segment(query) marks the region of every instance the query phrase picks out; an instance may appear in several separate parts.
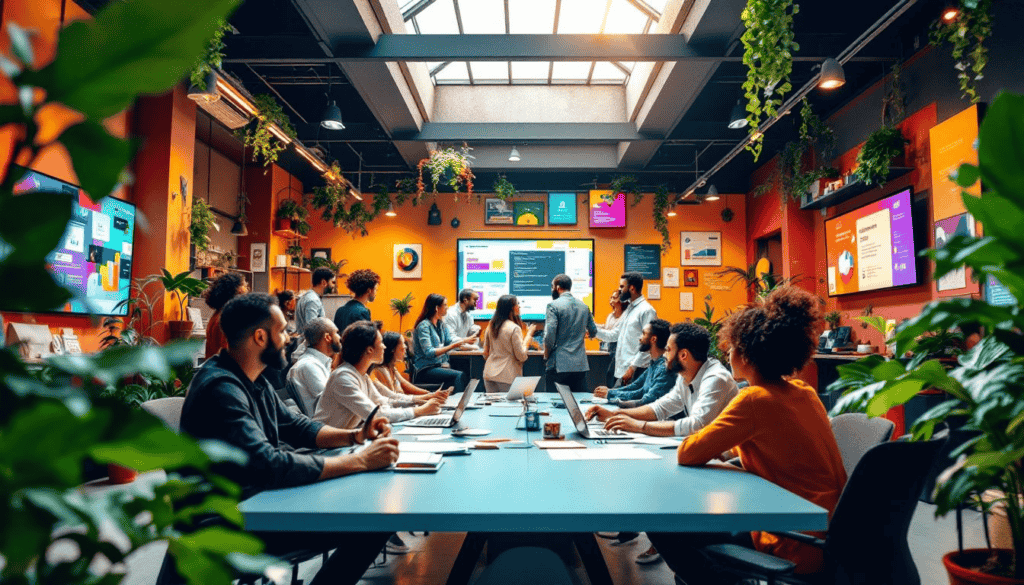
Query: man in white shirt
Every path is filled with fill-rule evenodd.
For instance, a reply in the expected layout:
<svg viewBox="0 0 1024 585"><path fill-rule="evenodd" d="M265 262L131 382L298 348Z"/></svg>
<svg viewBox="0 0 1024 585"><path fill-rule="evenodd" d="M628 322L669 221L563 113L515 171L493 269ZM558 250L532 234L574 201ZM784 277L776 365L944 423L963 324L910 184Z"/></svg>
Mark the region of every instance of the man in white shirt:
<svg viewBox="0 0 1024 585"><path fill-rule="evenodd" d="M293 385L303 403L300 407L306 415L312 415L315 411L316 404L325 387L330 374L333 357L341 351L341 339L337 328L334 323L325 317L318 317L308 323L303 333L308 348L289 371L287 376L288 382Z"/></svg>
<svg viewBox="0 0 1024 585"><path fill-rule="evenodd" d="M612 330L598 329L597 336L601 341L616 342L615 367L615 376L621 384L629 383L634 377L640 374L649 366L651 359L649 353L640 351L640 341L644 326L657 317L656 311L642 295L643 283L642 274L635 272L627 272L620 277L619 297L624 304L627 300L630 304Z"/></svg>
<svg viewBox="0 0 1024 585"><path fill-rule="evenodd" d="M312 288L300 297L296 303L295 314L295 325L296 331L303 332L308 324L316 318L325 317L325 312L321 297L326 294L332 294L335 290L336 276L333 271L325 267L320 267L313 271L311 278ZM292 362L295 363L305 352L308 347L304 339L292 354Z"/></svg>
<svg viewBox="0 0 1024 585"><path fill-rule="evenodd" d="M479 326L475 325L470 312L475 308L479 300L479 294L474 290L467 288L460 291L458 295L458 303L450 307L443 319L444 324L449 330L453 341L476 337L480 330ZM475 344L475 338L471 343Z"/></svg>

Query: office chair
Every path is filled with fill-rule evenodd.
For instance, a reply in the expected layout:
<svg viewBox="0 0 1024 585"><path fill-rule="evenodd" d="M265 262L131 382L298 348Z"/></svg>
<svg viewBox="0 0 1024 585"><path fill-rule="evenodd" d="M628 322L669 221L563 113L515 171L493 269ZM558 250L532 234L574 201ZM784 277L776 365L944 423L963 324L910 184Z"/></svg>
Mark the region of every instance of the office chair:
<svg viewBox="0 0 1024 585"><path fill-rule="evenodd" d="M145 411L159 419L167 426L176 432L180 430L180 424L185 398L178 395L178 397L170 397L148 400L141 404L141 408Z"/></svg>
<svg viewBox="0 0 1024 585"><path fill-rule="evenodd" d="M889 441L896 425L891 421L880 417L871 418L862 413L845 413L831 419L831 427L841 454L847 476L851 476L856 466L865 453L877 444Z"/></svg>
<svg viewBox="0 0 1024 585"><path fill-rule="evenodd" d="M765 580L771 585L776 583L866 585L920 585L920 578L910 552L907 535L925 477L937 453L948 438L944 432L929 441L915 442L888 442L877 445L866 452L852 473L834 511L824 540L806 534L791 532L772 533L822 548L825 554L825 568L815 575L793 575L795 565L789 561L733 544L707 546L702 550L725 569L738 575Z"/></svg>
<svg viewBox="0 0 1024 585"><path fill-rule="evenodd" d="M294 401L300 412L305 415L310 417L315 413L311 412L308 412L306 406L292 380L288 380L284 387L287 396Z"/></svg>

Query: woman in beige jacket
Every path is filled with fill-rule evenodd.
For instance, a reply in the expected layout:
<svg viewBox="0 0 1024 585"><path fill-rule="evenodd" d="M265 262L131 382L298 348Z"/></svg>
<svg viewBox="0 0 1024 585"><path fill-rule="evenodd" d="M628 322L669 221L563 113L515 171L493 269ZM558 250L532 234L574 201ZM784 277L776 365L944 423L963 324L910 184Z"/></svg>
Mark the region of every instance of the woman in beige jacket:
<svg viewBox="0 0 1024 585"><path fill-rule="evenodd" d="M516 377L522 376L523 366L528 356L527 350L530 340L537 329L537 325L530 325L524 337L517 296L511 295L503 295L497 301L495 311L487 330L484 342L484 356L486 360L484 368L484 383L487 392L507 392L513 381Z"/></svg>

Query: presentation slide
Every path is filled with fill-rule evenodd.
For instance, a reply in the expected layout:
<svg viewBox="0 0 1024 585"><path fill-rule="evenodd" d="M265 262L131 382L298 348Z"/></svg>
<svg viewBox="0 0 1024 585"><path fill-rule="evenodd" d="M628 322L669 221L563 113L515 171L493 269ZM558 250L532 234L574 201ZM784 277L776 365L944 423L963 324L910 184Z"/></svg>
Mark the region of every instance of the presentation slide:
<svg viewBox="0 0 1024 585"><path fill-rule="evenodd" d="M833 296L909 285L917 283L913 226L911 210L911 192L909 189L827 221L826 230L827 277L829 294Z"/></svg>
<svg viewBox="0 0 1024 585"><path fill-rule="evenodd" d="M135 206L109 196L95 204L76 186L40 173L29 171L14 186L15 195L30 197L35 193L66 193L74 196L72 214L61 243L49 256L50 270L55 280L77 296L62 307L55 307L56 311L72 313L89 313L127 315L127 306L122 306L115 311L115 306L129 297L132 273ZM0 240L0 258L6 255L5 244ZM86 306L82 299L87 299L91 306Z"/></svg>
<svg viewBox="0 0 1024 585"><path fill-rule="evenodd" d="M492 317L498 298L508 293L518 296L522 320L544 320L547 305L551 300L551 282L557 274L566 273L573 281L572 294L594 310L593 284L594 280L593 254L594 240L514 240L462 239L458 242L458 289L471 288L480 295L477 307L472 313L474 320L487 320Z"/></svg>

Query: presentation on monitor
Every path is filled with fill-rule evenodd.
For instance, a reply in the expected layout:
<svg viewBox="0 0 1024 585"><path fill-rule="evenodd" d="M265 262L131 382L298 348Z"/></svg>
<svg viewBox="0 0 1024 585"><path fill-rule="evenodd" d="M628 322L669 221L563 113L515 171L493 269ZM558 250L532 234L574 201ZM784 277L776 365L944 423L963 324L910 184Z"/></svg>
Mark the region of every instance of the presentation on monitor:
<svg viewBox="0 0 1024 585"><path fill-rule="evenodd" d="M472 315L475 320L486 320L492 317L498 298L506 294L515 294L520 304L521 317L525 320L543 320L548 302L552 302L551 283L554 277L564 272L573 280L572 294L594 311L594 297L593 293L594 273L593 257L594 241L590 239L557 240L459 239L458 244L458 264L457 289L470 288L478 292L480 299ZM450 298L450 304L457 302L455 298Z"/></svg>

